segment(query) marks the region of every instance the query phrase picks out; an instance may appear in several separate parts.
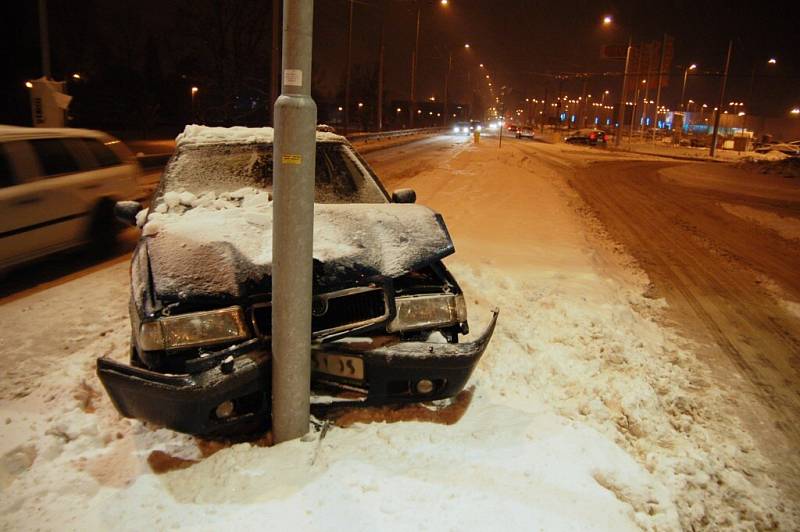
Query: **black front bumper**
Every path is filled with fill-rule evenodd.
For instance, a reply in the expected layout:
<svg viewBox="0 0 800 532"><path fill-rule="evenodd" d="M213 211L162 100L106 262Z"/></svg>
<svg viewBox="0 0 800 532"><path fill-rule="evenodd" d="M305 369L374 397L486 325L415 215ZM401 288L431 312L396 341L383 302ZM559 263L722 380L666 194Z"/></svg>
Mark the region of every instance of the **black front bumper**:
<svg viewBox="0 0 800 532"><path fill-rule="evenodd" d="M103 357L97 360L97 374L118 411L124 416L148 421L180 432L216 436L254 432L267 428L270 417L271 379L269 345L259 339L250 341L211 355L195 366L199 371L191 373L172 375L132 366ZM364 351L351 349L339 344L323 344L314 348L322 352L357 357L363 359L364 377L359 383L314 372L311 383L362 391L365 397L358 404L381 404L435 400L454 396L463 389L493 334L497 317L496 311L488 327L475 342L454 344L419 342L400 342L392 345ZM419 381L429 381L425 394L419 391Z"/></svg>

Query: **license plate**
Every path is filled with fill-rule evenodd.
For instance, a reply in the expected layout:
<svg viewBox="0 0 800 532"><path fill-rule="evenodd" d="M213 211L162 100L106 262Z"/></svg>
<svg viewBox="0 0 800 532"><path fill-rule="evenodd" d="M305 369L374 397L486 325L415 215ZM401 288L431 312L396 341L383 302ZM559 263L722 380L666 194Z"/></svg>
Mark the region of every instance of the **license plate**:
<svg viewBox="0 0 800 532"><path fill-rule="evenodd" d="M317 352L312 352L312 371L334 376L357 380L364 380L364 364L361 358L349 356Z"/></svg>

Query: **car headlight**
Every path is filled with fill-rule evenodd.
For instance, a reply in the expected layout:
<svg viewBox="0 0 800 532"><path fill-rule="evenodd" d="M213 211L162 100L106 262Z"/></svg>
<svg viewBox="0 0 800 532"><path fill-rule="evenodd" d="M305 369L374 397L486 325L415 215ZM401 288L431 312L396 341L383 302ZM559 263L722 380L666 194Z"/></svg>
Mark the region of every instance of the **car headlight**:
<svg viewBox="0 0 800 532"><path fill-rule="evenodd" d="M453 131L456 133L459 133L460 132L460 128L458 127L454 127Z"/></svg>
<svg viewBox="0 0 800 532"><path fill-rule="evenodd" d="M388 332L395 332L434 328L457 324L466 321L467 317L466 306L463 294L426 294L396 297L395 302L397 311L396 316L387 326Z"/></svg>
<svg viewBox="0 0 800 532"><path fill-rule="evenodd" d="M475 129L478 131L481 131L482 130L482 126L481 125L477 125Z"/></svg>
<svg viewBox="0 0 800 532"><path fill-rule="evenodd" d="M192 347L216 344L248 338L249 334L245 324L243 309L239 305L226 308L210 311L197 312L174 316L163 317L156 320L142 323L140 328L139 345L142 350L149 351Z"/></svg>

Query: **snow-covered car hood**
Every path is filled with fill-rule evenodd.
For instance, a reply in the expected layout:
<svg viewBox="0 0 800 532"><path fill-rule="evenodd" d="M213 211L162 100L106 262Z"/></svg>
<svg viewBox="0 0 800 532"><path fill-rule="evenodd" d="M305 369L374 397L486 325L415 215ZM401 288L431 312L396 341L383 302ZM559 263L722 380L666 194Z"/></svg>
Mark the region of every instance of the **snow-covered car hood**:
<svg viewBox="0 0 800 532"><path fill-rule="evenodd" d="M187 193L166 197L156 212L150 213L143 228L151 268L153 287L158 297L168 299L194 297L239 297L255 292L270 290L272 258L272 204L266 191L244 189L234 193L199 197ZM399 204L318 204L315 209L313 257L315 261L315 288L354 285L362 279L378 276L395 277L453 254L454 246L441 216L424 206Z"/></svg>

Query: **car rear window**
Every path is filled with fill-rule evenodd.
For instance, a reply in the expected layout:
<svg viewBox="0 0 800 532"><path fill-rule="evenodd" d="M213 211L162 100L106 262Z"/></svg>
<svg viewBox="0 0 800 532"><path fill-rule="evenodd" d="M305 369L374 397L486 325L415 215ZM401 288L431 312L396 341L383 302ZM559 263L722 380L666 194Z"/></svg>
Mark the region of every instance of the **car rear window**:
<svg viewBox="0 0 800 532"><path fill-rule="evenodd" d="M109 148L98 140L93 138L83 138L81 140L94 157L100 167L106 167L121 164L119 157Z"/></svg>
<svg viewBox="0 0 800 532"><path fill-rule="evenodd" d="M43 173L48 176L53 175L75 172L79 169L78 163L62 141L61 139L38 139L29 141L38 157Z"/></svg>

